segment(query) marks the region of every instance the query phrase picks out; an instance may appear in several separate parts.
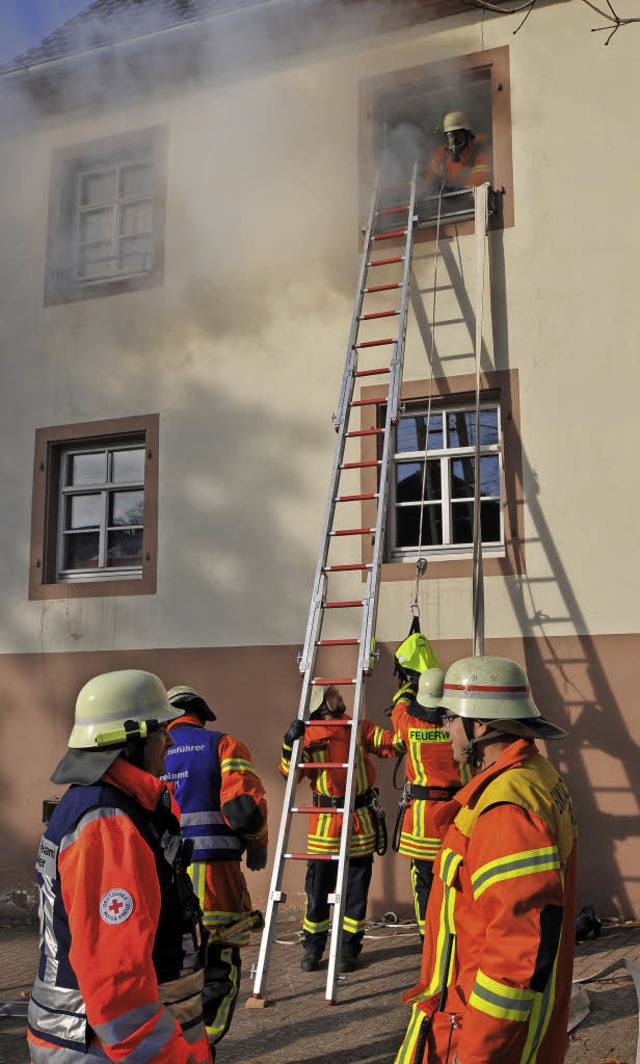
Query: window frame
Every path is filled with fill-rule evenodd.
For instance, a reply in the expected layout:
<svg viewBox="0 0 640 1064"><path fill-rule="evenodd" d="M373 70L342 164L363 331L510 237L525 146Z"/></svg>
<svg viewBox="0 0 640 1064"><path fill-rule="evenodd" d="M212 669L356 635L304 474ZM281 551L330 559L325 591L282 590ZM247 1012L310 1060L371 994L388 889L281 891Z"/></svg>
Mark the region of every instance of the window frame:
<svg viewBox="0 0 640 1064"><path fill-rule="evenodd" d="M502 459L501 477L503 496L503 547L499 550L483 547L483 568L486 576L526 574L524 519L524 501L518 369L489 371L480 374L481 401L499 405L502 434L500 444ZM439 407L475 403L475 373L431 380L432 410ZM426 579L444 579L471 576L473 564L471 553L460 555L429 554ZM387 515L387 535L381 573L381 581L415 580L415 563L417 552L403 560L390 559L388 534L391 520L392 495L390 491ZM376 463L378 442L376 436L364 436L361 440L361 460L375 463L362 469L361 490L363 494L375 494L377 490L378 467ZM401 389L401 404L423 408L429 400L429 380L403 381ZM361 527L375 527L377 500L367 499L361 503ZM369 565L373 558L373 538L362 537L362 562ZM374 407L362 406L361 411L361 429L376 427L372 422ZM379 384L361 388L360 399L370 399L380 394Z"/></svg>
<svg viewBox="0 0 640 1064"><path fill-rule="evenodd" d="M164 279L164 262L167 168L167 127L157 126L54 151L52 155L47 236L44 306L47 306L136 291L160 285ZM123 167L150 162L153 168L151 192L136 196L135 200L150 199L152 203L152 220L150 232L152 236L152 261L149 269L84 280L77 277L76 251L81 245L78 228L81 213L80 187L82 175L114 169L119 174ZM120 190L117 186L115 198L105 205L113 207L114 226L123 197L119 195ZM113 247L120 241L115 231L111 234Z"/></svg>
<svg viewBox="0 0 640 1064"><path fill-rule="evenodd" d="M463 447L453 447L444 445L438 450L408 452L396 450L392 457L392 469L405 462L423 463L425 453L429 455L428 462L437 461L440 467L441 499L428 505L439 506L442 514L443 543L439 545L422 545L422 554L430 560L440 558L450 559L454 557L473 558L473 543L455 544L452 540L453 531L452 506L457 502L473 502L473 497L455 500L451 488L451 473L453 461L460 458L475 458L475 446ZM500 535L497 541L483 541L483 553L487 556L504 555L504 486L502 452L502 423L500 403L485 397L480 404L480 410L497 410L498 443L481 445L480 457L496 455L498 459L498 468L501 491L499 496L483 496L481 501L498 501L500 505ZM390 562L403 562L405 558L415 561L418 556L418 546L399 547L395 541L395 515L398 508L419 509L420 501L398 503L396 496L397 477L391 476L390 489L387 553ZM475 413L475 398L464 403L456 400L450 403L439 400L432 404L431 415L440 414L443 418L443 429L448 433L445 424L449 415L453 413ZM404 416L427 414L427 405L411 403Z"/></svg>
<svg viewBox="0 0 640 1064"><path fill-rule="evenodd" d="M119 419L36 429L33 477L29 593L29 600L128 595L155 594L157 586L159 414L150 414ZM59 570L62 509L61 473L64 456L70 452L98 450L142 442L145 450L144 473L144 520L142 540L142 564L133 571L128 567L82 572L69 578L60 576Z"/></svg>
<svg viewBox="0 0 640 1064"><path fill-rule="evenodd" d="M496 196L496 213L489 216L488 230L512 228L514 224L514 208L511 121L509 45L381 74L360 83L359 157L360 161L360 226L366 228L376 169L374 154L375 134L375 112L378 101L391 94L397 95L404 87L409 91L428 81L435 81L455 73L465 76L486 71L490 77L492 108L492 146L493 166L492 187L500 194ZM473 233L475 224L473 218L467 220L441 222L440 238L452 237ZM417 227L414 238L416 242L435 241L435 224Z"/></svg>

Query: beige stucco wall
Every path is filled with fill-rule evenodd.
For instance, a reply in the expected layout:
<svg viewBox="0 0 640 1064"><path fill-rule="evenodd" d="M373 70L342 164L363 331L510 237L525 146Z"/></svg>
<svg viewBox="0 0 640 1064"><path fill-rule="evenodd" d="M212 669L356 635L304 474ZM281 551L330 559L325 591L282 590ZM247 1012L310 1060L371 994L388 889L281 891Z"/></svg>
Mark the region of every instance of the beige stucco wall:
<svg viewBox="0 0 640 1064"><path fill-rule="evenodd" d="M258 736L260 766L272 786L281 729L297 700L295 653L303 638L335 439L330 417L337 400L358 268L358 91L363 78L509 43L511 68L515 226L488 241L499 283L486 289L486 367L519 369L527 565L524 578L490 577L485 584L487 638L494 649L532 656L533 678L581 732L563 759L591 834L595 804L600 869L608 865L597 903L626 914L640 909L633 846L639 812L624 761L637 750L634 682L606 670L638 668L639 567L634 563L640 507L634 474L640 432L636 409L640 380L636 299L640 143L629 131L627 106L640 90L634 35L623 30L606 50L582 8L567 4L538 8L514 39L512 20L471 15L298 57L260 73L239 70L226 81L129 97L112 107L27 119L4 130L0 184L0 343L2 347L3 513L0 536L3 597L0 674L20 715L4 714L3 773L9 820L3 864L11 882L25 877L51 762L64 746L73 692L94 668L122 665L126 651L166 672L167 682L184 681L183 668L212 674L238 713L238 731ZM155 596L27 602L33 435L36 427L147 413L160 412L159 590ZM50 159L52 150L155 124L168 126L168 189L165 284L149 291L47 308L42 307ZM431 579L421 590L426 626L445 662L471 648L471 581ZM405 634L413 585L404 582L382 586L378 633L391 646ZM241 662L242 688L228 681L236 647L268 648L268 728L254 695L255 649ZM412 314L407 342L407 376L425 377L424 347ZM473 296L474 240L465 235L453 247ZM25 723L43 742L28 767L19 763ZM577 637L586 633L619 650L595 661ZM373 681L383 701L390 683L387 652ZM457 355L471 349L465 332L442 340ZM445 362L456 375L473 370L469 357ZM421 244L415 268L427 284L429 267ZM379 879L372 897L403 897ZM620 790L607 790L607 779L621 773ZM163 649L181 653L169 670Z"/></svg>

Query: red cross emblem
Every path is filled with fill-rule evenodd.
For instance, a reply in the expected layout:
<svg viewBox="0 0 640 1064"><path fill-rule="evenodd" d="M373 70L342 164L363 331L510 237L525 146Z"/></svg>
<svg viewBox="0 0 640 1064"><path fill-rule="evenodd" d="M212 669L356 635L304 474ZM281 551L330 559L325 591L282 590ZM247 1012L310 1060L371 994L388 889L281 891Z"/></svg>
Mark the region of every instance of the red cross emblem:
<svg viewBox="0 0 640 1064"><path fill-rule="evenodd" d="M102 919L108 924L113 925L121 923L128 919L132 912L134 907L133 899L130 893L122 888L113 888L104 894L100 901L100 914Z"/></svg>

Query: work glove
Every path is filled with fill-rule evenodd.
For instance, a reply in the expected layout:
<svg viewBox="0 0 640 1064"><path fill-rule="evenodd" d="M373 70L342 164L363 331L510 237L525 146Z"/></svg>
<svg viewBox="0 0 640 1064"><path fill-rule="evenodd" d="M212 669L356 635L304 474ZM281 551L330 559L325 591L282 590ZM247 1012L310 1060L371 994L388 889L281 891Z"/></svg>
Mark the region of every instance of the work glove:
<svg viewBox="0 0 640 1064"><path fill-rule="evenodd" d="M252 846L247 848L246 855L246 864L248 869L252 871L259 871L265 868L267 863L267 846Z"/></svg>
<svg viewBox="0 0 640 1064"><path fill-rule="evenodd" d="M294 741L295 741L303 736L305 731L305 725L303 721L298 718L296 718L290 725L284 737L284 744L292 748Z"/></svg>

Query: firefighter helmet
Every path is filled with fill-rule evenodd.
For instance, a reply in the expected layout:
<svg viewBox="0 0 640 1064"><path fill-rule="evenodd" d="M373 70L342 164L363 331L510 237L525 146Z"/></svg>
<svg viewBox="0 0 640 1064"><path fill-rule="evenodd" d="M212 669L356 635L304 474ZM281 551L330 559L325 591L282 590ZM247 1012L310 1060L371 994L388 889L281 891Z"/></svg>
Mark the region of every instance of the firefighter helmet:
<svg viewBox="0 0 640 1064"><path fill-rule="evenodd" d="M505 658L492 656L478 656L460 659L449 668L444 678L442 708L467 720L475 720L492 723L497 729L518 735L548 739L564 737L567 733L541 716L531 696L527 674L517 662Z"/></svg>
<svg viewBox="0 0 640 1064"><path fill-rule="evenodd" d="M330 688L330 684L326 686L314 686L311 693L309 704L309 713L312 714L320 709Z"/></svg>
<svg viewBox="0 0 640 1064"><path fill-rule="evenodd" d="M165 723L182 715L182 711L170 705L164 685L156 675L142 670L129 669L114 671L96 676L83 686L76 700L75 721L68 743L70 749L94 749L97 745L96 736L124 727L125 721Z"/></svg>
<svg viewBox="0 0 640 1064"><path fill-rule="evenodd" d="M471 127L465 113L461 111L453 111L446 114L443 121L443 133L446 134L460 130L471 132Z"/></svg>
<svg viewBox="0 0 640 1064"><path fill-rule="evenodd" d="M215 714L202 696L189 686L183 685L172 687L166 694L171 705L179 709L184 713L190 712L194 713L204 721L214 721L217 719Z"/></svg>
<svg viewBox="0 0 640 1064"><path fill-rule="evenodd" d="M421 706L431 709L437 709L442 705L443 684L445 673L441 668L435 667L431 667L422 672L420 676L416 700Z"/></svg>

